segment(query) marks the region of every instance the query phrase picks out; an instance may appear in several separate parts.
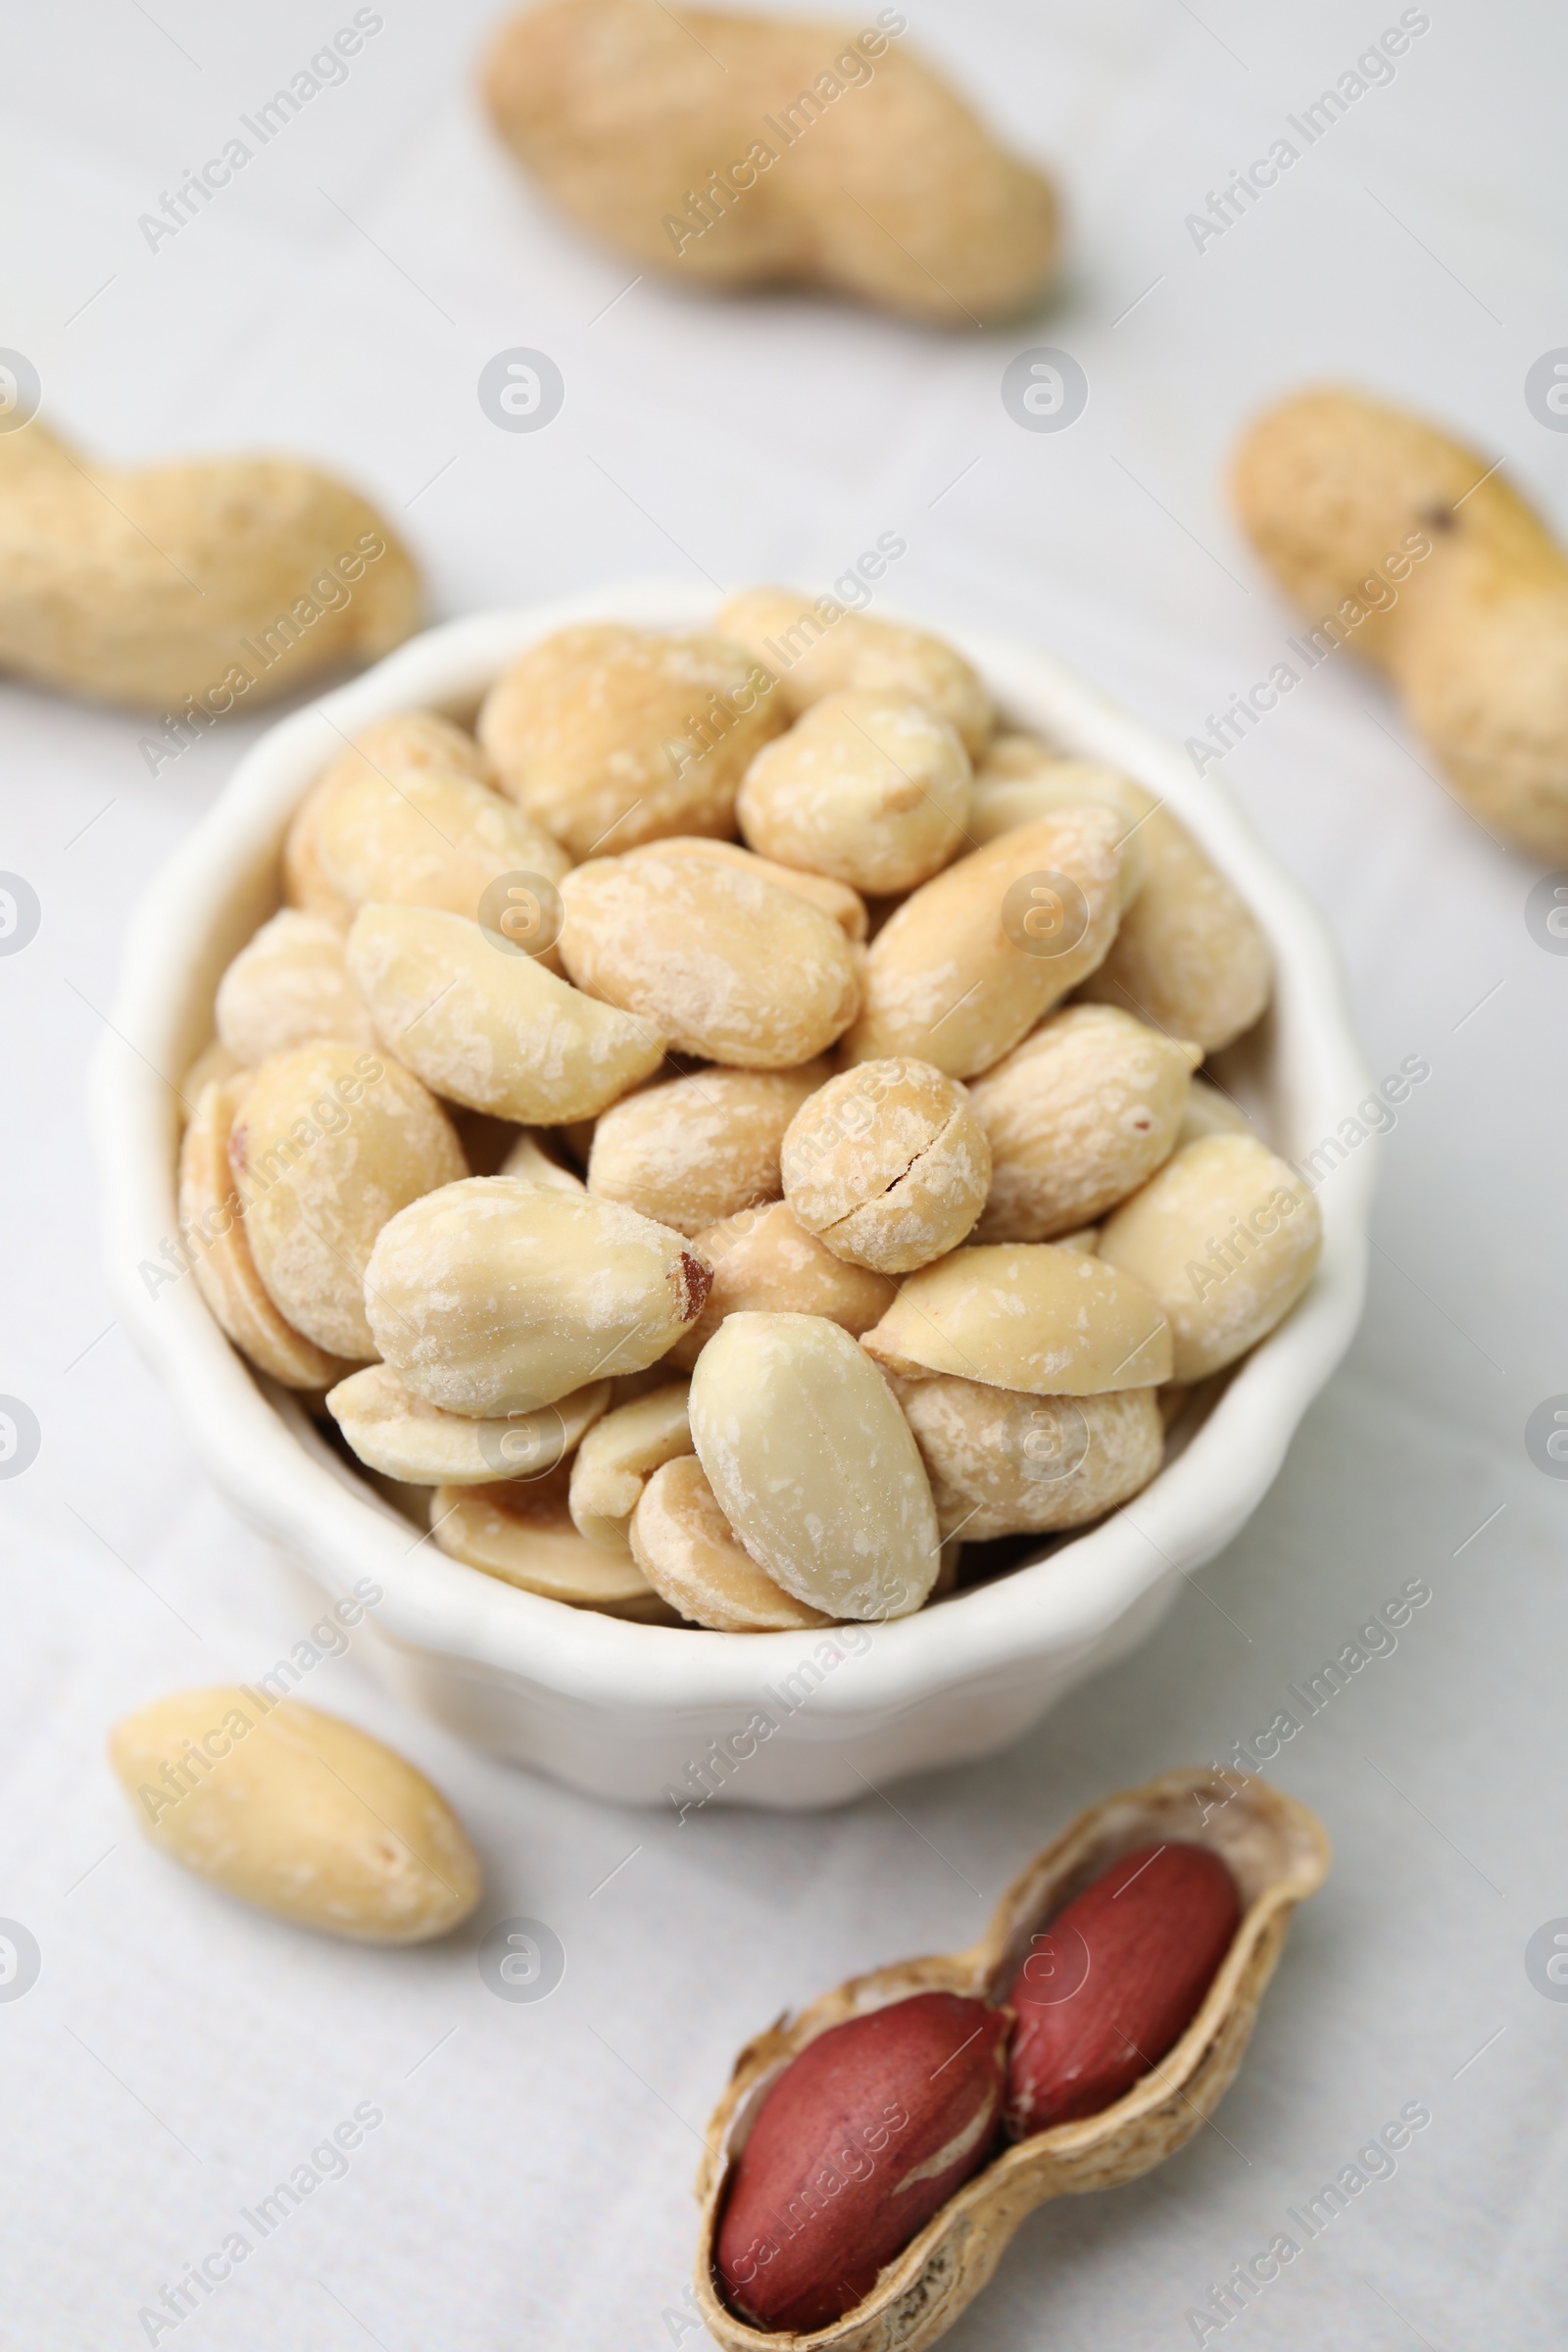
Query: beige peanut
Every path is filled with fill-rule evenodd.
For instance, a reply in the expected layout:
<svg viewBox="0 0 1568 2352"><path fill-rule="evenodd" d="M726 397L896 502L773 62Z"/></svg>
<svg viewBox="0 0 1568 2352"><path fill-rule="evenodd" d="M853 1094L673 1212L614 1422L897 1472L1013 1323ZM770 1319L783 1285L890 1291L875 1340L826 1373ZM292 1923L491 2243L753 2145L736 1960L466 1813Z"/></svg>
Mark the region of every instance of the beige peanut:
<svg viewBox="0 0 1568 2352"><path fill-rule="evenodd" d="M407 1486L487 1485L508 1477L536 1477L568 1455L610 1406L611 1381L599 1380L536 1411L489 1420L441 1411L409 1388L389 1364L367 1366L331 1388L324 1404L358 1457L372 1469Z"/></svg>
<svg viewBox="0 0 1568 2352"><path fill-rule="evenodd" d="M914 1441L885 1381L850 1335L820 1316L732 1313L704 1349L693 1374L688 1406L697 1454L725 1517L752 1557L788 1592L836 1618L885 1618L909 1614L928 1597L939 1568L940 1540L929 1486Z"/></svg>
<svg viewBox="0 0 1568 2352"><path fill-rule="evenodd" d="M827 874L864 893L886 895L909 890L940 870L967 843L966 824L973 789L969 759L954 727L916 703L883 694L838 691L813 704L790 731L763 748L748 768L736 806L741 829L750 848L786 865Z"/></svg>
<svg viewBox="0 0 1568 2352"><path fill-rule="evenodd" d="M594 1116L659 1066L664 1055L664 1039L647 1021L599 1003L543 967L538 958L510 951L496 935L461 915L431 908L373 905L360 909L348 938L348 963L385 1048L445 1098L511 1120L551 1125Z"/></svg>
<svg viewBox="0 0 1568 2352"><path fill-rule="evenodd" d="M885 1274L904 1274L946 1253L969 1233L986 1202L993 1168L990 1145L965 1089L926 1061L896 1058L860 1063L813 1093L797 1113L783 1140L780 1164L785 1195L794 1217L837 1256Z"/></svg>
<svg viewBox="0 0 1568 2352"><path fill-rule="evenodd" d="M687 1620L711 1630L741 1633L819 1628L834 1621L783 1589L751 1557L732 1531L698 1460L689 1455L670 1460L650 1477L631 1519L628 1532L632 1555L653 1587Z"/></svg>
<svg viewBox="0 0 1568 2352"><path fill-rule="evenodd" d="M477 1417L533 1412L598 1380L653 1364L701 1311L711 1277L684 1237L615 1204L518 1178L467 1179L430 1194L384 1227L365 1275L366 1306L381 1354L428 1403Z"/></svg>
<svg viewBox="0 0 1568 2352"><path fill-rule="evenodd" d="M216 995L215 1013L219 1039L240 1067L253 1068L270 1057L320 1038L364 1046L374 1044L374 1031L363 1000L348 971L342 930L326 916L284 907L262 927L226 968Z"/></svg>
<svg viewBox="0 0 1568 2352"><path fill-rule="evenodd" d="M1055 1013L970 1087L973 1110L988 1139L993 1162L990 1195L975 1235L982 1242L1050 1241L1086 1226L1138 1188L1173 1151L1199 1048L1183 1040L1173 1040L1106 1004L1078 1004Z"/></svg>
<svg viewBox="0 0 1568 2352"><path fill-rule="evenodd" d="M485 1487L438 1487L430 1499L430 1528L434 1544L452 1558L527 1592L570 1606L642 1622L674 1623L674 1613L650 1586L628 1551L618 1554L586 1541L572 1524L567 1503L568 1467L564 1464L533 1481L515 1479Z"/></svg>
<svg viewBox="0 0 1568 2352"><path fill-rule="evenodd" d="M796 1067L819 1054L841 1035L856 1013L861 986L852 948L839 925L799 896L753 871L664 851L658 844L618 857L597 858L572 870L561 887L566 916L560 943L566 969L579 988L634 1015L685 1052L731 1066L767 1070Z"/></svg>
<svg viewBox="0 0 1568 2352"><path fill-rule="evenodd" d="M663 634L617 624L586 624L562 631L529 648L492 688L479 716L479 737L508 794L578 859L617 854L668 835L733 835L735 794L751 758L787 720L770 673L740 645L722 636Z"/></svg>
<svg viewBox="0 0 1568 2352"><path fill-rule="evenodd" d="M856 1338L878 1322L896 1296L896 1284L886 1276L841 1258L799 1223L785 1202L741 1211L695 1236L695 1250L713 1269L713 1283L701 1315L670 1351L670 1364L688 1370L727 1315L741 1311L825 1316Z"/></svg>
<svg viewBox="0 0 1568 2352"><path fill-rule="evenodd" d="M469 1914L482 1893L480 1866L459 1818L423 1775L386 1745L341 1719L293 1699L274 1700L245 1686L172 1693L120 1722L110 1736L110 1759L147 1838L172 1859L243 1900L318 1931L368 1942L408 1945L441 1936Z"/></svg>
<svg viewBox="0 0 1568 2352"><path fill-rule="evenodd" d="M857 890L822 873L796 868L760 856L736 842L695 836L666 838L662 845L664 852L702 858L761 877L802 897L837 923L851 943L863 943L868 931L868 910Z"/></svg>
<svg viewBox="0 0 1568 2352"><path fill-rule="evenodd" d="M897 1393L927 1468L942 1529L973 1543L1018 1533L1046 1533L1088 1524L1140 1492L1161 1467L1163 1429L1155 1389L1140 1388L1081 1396L1041 1396L947 1376L896 1382Z"/></svg>
<svg viewBox="0 0 1568 2352"><path fill-rule="evenodd" d="M955 1078L966 1078L991 1066L1103 959L1117 930L1120 823L1107 809L1085 805L1017 828L960 859L907 898L873 939L867 955L861 1010L843 1041L843 1058L856 1063L903 1054L930 1061Z"/></svg>
<svg viewBox="0 0 1568 2352"><path fill-rule="evenodd" d="M775 672L785 708L795 718L829 694L846 691L895 697L917 706L953 725L972 760L978 760L992 733L994 714L990 693L973 665L945 640L919 629L851 611L831 595L813 599L783 588L761 587L745 590L722 608L715 623Z"/></svg>
<svg viewBox="0 0 1568 2352"><path fill-rule="evenodd" d="M364 1278L377 1237L385 1223L409 1202L466 1174L457 1138L445 1113L416 1078L385 1056L323 1040L269 1061L257 1072L235 1110L228 1146L231 1172L245 1208L245 1228L261 1281L285 1319L319 1347L349 1360L367 1361L381 1352L365 1313Z"/></svg>
<svg viewBox="0 0 1568 2352"><path fill-rule="evenodd" d="M0 435L0 667L87 697L173 713L194 702L203 724L234 708L253 708L351 660L376 660L417 625L420 592L413 560L371 506L333 477L293 458L197 458L127 471L93 462L35 420Z"/></svg>
<svg viewBox="0 0 1568 2352"><path fill-rule="evenodd" d="M786 1129L805 1102L828 1077L827 1065L818 1059L793 1070L765 1071L710 1067L631 1094L606 1110L597 1121L588 1167L588 1190L601 1197L614 1200L691 1236L740 1210L777 1198L782 1190L779 1155Z"/></svg>
<svg viewBox="0 0 1568 2352"><path fill-rule="evenodd" d="M320 815L342 786L412 769L435 769L494 785L494 770L473 738L436 711L416 710L371 723L338 753L300 803L285 836L281 859L284 900L289 906L331 916L346 931L354 911L332 888L320 866L316 832Z"/></svg>
<svg viewBox="0 0 1568 2352"><path fill-rule="evenodd" d="M907 1374L934 1372L1035 1395L1086 1396L1156 1385L1171 1377L1171 1332L1161 1306L1140 1281L1101 1256L1042 1244L969 1246L907 1277L881 1322L861 1338L865 1350L892 1371Z"/></svg>
<svg viewBox="0 0 1568 2352"><path fill-rule="evenodd" d="M1294 1169L1250 1136L1220 1134L1187 1145L1102 1227L1100 1256L1143 1285L1168 1317L1174 1343L1173 1377L1185 1385L1236 1360L1277 1325L1307 1288L1321 1251L1322 1228L1317 1202Z"/></svg>
<svg viewBox="0 0 1568 2352"><path fill-rule="evenodd" d="M229 1162L229 1142L235 1112L251 1086L250 1072L209 1083L202 1091L182 1140L179 1169L179 1213L181 1232L192 1254L197 1287L222 1331L254 1365L289 1388L318 1391L341 1377L347 1365L289 1325L261 1280L250 1247L243 1205Z"/></svg>
<svg viewBox="0 0 1568 2352"><path fill-rule="evenodd" d="M649 1478L666 1463L693 1450L688 1415L686 1382L660 1386L617 1406L589 1432L572 1462L568 1497L571 1520L585 1540L612 1551L626 1552L629 1543L628 1527Z"/></svg>
<svg viewBox="0 0 1568 2352"><path fill-rule="evenodd" d="M315 819L314 842L319 871L340 904L355 910L368 902L388 902L440 908L503 928L489 908L505 877L533 877L536 899L549 896L536 885L557 883L571 861L560 844L502 795L470 777L427 766L345 779L326 797ZM506 934L527 950L535 943L525 930ZM504 921L516 910L500 908Z"/></svg>
<svg viewBox="0 0 1568 2352"><path fill-rule="evenodd" d="M550 0L512 20L495 39L485 70L485 96L502 136L567 214L639 264L710 288L813 282L938 325L976 326L1018 314L1039 297L1054 269L1059 233L1054 188L1041 172L1004 151L954 87L880 24L861 29L688 9L677 20L654 0Z"/></svg>

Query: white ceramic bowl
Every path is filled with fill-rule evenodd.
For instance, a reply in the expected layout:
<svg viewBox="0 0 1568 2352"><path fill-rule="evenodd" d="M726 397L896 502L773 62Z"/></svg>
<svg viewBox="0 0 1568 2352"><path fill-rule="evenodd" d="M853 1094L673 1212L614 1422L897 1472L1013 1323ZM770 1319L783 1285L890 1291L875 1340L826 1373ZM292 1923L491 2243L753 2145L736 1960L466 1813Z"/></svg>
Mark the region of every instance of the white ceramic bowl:
<svg viewBox="0 0 1568 2352"><path fill-rule="evenodd" d="M1324 1253L1312 1287L1286 1322L1247 1360L1189 1444L1131 1504L1028 1565L910 1618L835 1637L784 1634L746 1637L635 1625L529 1595L445 1557L343 1464L289 1396L255 1379L211 1318L191 1277L152 1288L141 1270L175 1232L176 1100L172 1085L208 1040L217 978L277 901L277 848L305 786L369 721L421 706L468 719L492 679L530 642L573 620L620 617L663 627L706 623L712 601L684 583L649 582L451 623L414 640L367 674L270 729L147 896L130 928L121 992L92 1074L92 1114L105 1198L107 1263L120 1318L175 1401L202 1462L234 1508L337 1597L366 1576L382 1588L373 1649L406 1696L483 1747L613 1800L654 1803L691 1798L786 1808L831 1805L901 1775L985 1754L1015 1739L1071 1687L1147 1637L1180 1582L1234 1536L1272 1482L1302 1412L1348 1345L1363 1296L1372 1153L1357 1153L1321 1192ZM1268 1140L1293 1158L1316 1147L1369 1091L1323 922L1265 852L1219 783L1048 656L1001 638L945 630L982 670L1008 720L1123 769L1169 802L1256 910L1278 962L1275 1004L1262 1025L1228 1056L1227 1081L1251 1102Z"/></svg>

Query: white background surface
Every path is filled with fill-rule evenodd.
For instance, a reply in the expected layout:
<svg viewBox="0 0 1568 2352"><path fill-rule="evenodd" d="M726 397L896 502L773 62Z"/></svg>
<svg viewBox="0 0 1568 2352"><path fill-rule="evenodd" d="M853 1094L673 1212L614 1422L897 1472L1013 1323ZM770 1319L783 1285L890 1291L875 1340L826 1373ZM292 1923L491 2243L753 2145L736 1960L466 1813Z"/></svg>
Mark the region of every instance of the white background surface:
<svg viewBox="0 0 1568 2352"><path fill-rule="evenodd" d="M1526 1981L1526 1939L1568 1909L1561 1538L1568 1495L1524 1454L1527 1414L1568 1383L1564 1345L1562 1025L1568 966L1526 934L1527 862L1501 850L1437 787L1381 684L1337 656L1271 714L1223 771L1335 925L1375 1073L1418 1054L1433 1066L1387 1144L1366 1327L1259 1515L1141 1655L1079 1693L1010 1754L821 1819L618 1815L472 1756L399 1710L355 1658L319 1668L308 1690L416 1755L461 1805L490 1873L481 1923L523 1912L553 1924L568 1967L548 2002L505 2006L481 1984L473 1941L387 1956L318 1942L226 1905L141 1847L101 1757L107 1723L167 1688L265 1672L316 1612L206 1489L164 1403L107 1322L79 1096L127 906L263 721L236 722L150 780L134 717L4 687L3 848L44 906L38 938L0 970L6 1083L0 1383L40 1416L41 1456L4 1491L0 1910L37 1936L43 1976L0 2016L0 2343L38 2352L108 2352L147 2341L136 2316L363 2100L386 2114L355 2158L163 2343L265 2352L499 2352L515 2345L625 2352L703 2340L682 2317L698 2128L748 2034L857 1968L971 1938L1008 1875L1079 1806L1173 1761L1222 1756L1411 1576L1433 1602L1283 1754L1280 1780L1323 1812L1339 1850L1331 1884L1300 1921L1221 2125L1141 2184L1035 2216L950 2342L956 2352L1180 2346L1209 2282L1265 2244L1405 2101L1426 2102L1432 2125L1228 2330L1226 2345L1523 2348L1561 2341L1567 2014ZM1568 36L1553 11L1433 3L1431 30L1243 221L1200 255L1183 219L1359 54L1399 10L1152 0L922 0L914 27L1071 192L1071 287L1040 327L951 341L804 298L710 304L644 282L548 215L486 135L470 88L487 8L393 6L352 70L176 239L150 255L135 220L353 13L103 1L12 18L1 161L9 341L41 368L48 419L121 461L271 443L352 473L418 548L438 615L690 564L727 588L779 575L821 585L884 529L910 543L888 585L902 603L1046 643L1181 737L1272 665L1293 627L1227 516L1221 469L1239 423L1278 390L1344 375L1447 417L1565 520L1568 446L1526 411L1525 369L1568 335L1560 240L1547 248ZM1065 434L1026 435L998 398L1005 361L1040 340L1067 346L1090 374L1088 414ZM474 398L483 362L515 344L545 348L565 373L565 410L539 435L496 431Z"/></svg>

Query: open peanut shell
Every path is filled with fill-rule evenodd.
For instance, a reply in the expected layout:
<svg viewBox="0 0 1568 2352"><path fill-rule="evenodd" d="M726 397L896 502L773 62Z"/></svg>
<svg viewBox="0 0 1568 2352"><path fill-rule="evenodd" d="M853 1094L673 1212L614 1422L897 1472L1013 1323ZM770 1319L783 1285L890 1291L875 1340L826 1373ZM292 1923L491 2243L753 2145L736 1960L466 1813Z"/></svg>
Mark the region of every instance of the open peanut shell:
<svg viewBox="0 0 1568 2352"><path fill-rule="evenodd" d="M1330 1865L1329 1839L1315 1815L1257 1777L1180 1768L1091 1808L1031 1862L1006 1890L983 1938L964 1952L910 1959L851 1980L747 2044L711 2119L696 2190L703 2210L695 2285L703 2322L725 2352L918 2352L940 2339L990 2278L1013 2232L1028 2213L1051 2197L1116 2186L1154 2167L1181 2147L1212 2113L1239 2067L1267 1983L1281 1954L1293 1908L1320 1886ZM1007 2146L968 2181L883 2271L870 2294L832 2326L807 2335L755 2328L728 2310L713 2279L713 2246L733 2165L773 2079L816 2035L847 2019L931 1989L998 1999L1024 1961L1032 1935L1123 1853L1164 1839L1207 1844L1226 1862L1239 1886L1244 1916L1197 2016L1163 2060L1109 2108Z"/></svg>

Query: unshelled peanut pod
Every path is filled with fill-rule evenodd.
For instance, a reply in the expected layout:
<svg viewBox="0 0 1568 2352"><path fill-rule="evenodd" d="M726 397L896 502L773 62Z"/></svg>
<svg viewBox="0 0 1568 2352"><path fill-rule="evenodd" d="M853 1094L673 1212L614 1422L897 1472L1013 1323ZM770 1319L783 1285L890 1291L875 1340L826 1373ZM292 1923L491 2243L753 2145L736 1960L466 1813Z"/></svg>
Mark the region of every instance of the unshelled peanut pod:
<svg viewBox="0 0 1568 2352"><path fill-rule="evenodd" d="M294 1699L277 1700L245 1686L173 1693L119 1723L110 1737L110 1758L147 1838L172 1858L239 1898L319 1931L372 1943L414 1943L444 1934L472 1910L482 1890L479 1865L460 1821L428 1780L393 1750L349 1723Z"/></svg>

